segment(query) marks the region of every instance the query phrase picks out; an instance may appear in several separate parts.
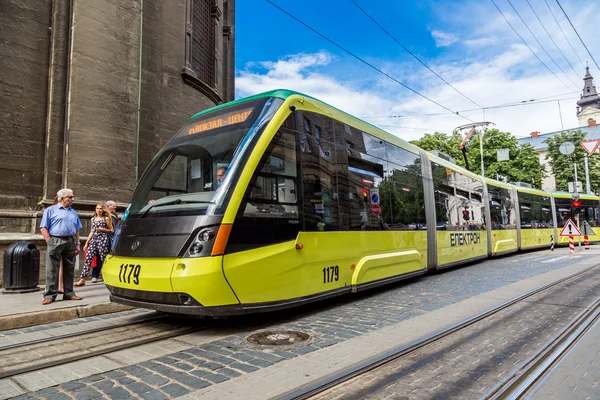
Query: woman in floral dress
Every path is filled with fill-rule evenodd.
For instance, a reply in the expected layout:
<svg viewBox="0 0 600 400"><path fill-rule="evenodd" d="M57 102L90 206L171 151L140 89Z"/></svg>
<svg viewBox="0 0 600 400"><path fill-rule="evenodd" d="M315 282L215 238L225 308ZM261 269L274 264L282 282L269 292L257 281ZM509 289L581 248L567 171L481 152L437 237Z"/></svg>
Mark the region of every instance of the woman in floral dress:
<svg viewBox="0 0 600 400"><path fill-rule="evenodd" d="M91 224L91 230L84 247L85 257L84 264L81 275L80 280L73 285L78 286L85 286L85 280L89 272L93 258L97 257L98 266L102 265L106 256L110 249L110 234L114 232L111 215L105 205L101 204L97 204L95 210L95 215L92 219Z"/></svg>

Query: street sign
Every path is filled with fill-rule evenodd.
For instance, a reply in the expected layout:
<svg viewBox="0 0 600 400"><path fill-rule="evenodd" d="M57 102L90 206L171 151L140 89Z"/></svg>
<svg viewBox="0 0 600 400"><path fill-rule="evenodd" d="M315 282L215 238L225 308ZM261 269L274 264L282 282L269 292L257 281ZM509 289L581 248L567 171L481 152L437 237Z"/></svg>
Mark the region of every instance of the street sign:
<svg viewBox="0 0 600 400"><path fill-rule="evenodd" d="M583 192L582 186L582 182L578 180L576 188L578 190L575 190L574 182L568 182L568 191L571 193L579 193Z"/></svg>
<svg viewBox="0 0 600 400"><path fill-rule="evenodd" d="M594 153L600 143L600 140L588 140L590 141L585 141L580 143L581 145L586 151L590 155Z"/></svg>
<svg viewBox="0 0 600 400"><path fill-rule="evenodd" d="M582 233L577 227L571 219L569 219L561 231L559 236L583 236Z"/></svg>
<svg viewBox="0 0 600 400"><path fill-rule="evenodd" d="M592 228L587 221L584 221L583 224L582 231L584 236L592 236L596 235L595 231Z"/></svg>
<svg viewBox="0 0 600 400"><path fill-rule="evenodd" d="M510 159L509 153L509 149L505 148L506 149L498 149L497 152L497 158L499 162L502 161L509 161Z"/></svg>
<svg viewBox="0 0 600 400"><path fill-rule="evenodd" d="M561 154L566 155L572 154L575 149L575 147L573 143L571 142L565 142L559 146L559 150Z"/></svg>
<svg viewBox="0 0 600 400"><path fill-rule="evenodd" d="M381 207L377 204L373 204L371 209L374 215L380 215L382 210L381 211Z"/></svg>
<svg viewBox="0 0 600 400"><path fill-rule="evenodd" d="M379 193L378 189L371 189L371 202L374 204L379 204Z"/></svg>

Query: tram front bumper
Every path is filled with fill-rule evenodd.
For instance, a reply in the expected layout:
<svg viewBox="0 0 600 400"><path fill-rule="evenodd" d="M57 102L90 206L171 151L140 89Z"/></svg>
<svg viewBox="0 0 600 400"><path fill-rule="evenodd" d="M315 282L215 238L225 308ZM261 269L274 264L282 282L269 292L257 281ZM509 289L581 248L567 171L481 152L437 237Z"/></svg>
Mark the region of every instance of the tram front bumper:
<svg viewBox="0 0 600 400"><path fill-rule="evenodd" d="M222 269L222 257L182 258L138 258L111 256L106 259L103 269L104 280L111 294L111 301L138 307L154 309L163 312L198 315L221 315L234 313L239 306L236 296L225 279ZM222 310L223 306L230 311Z"/></svg>

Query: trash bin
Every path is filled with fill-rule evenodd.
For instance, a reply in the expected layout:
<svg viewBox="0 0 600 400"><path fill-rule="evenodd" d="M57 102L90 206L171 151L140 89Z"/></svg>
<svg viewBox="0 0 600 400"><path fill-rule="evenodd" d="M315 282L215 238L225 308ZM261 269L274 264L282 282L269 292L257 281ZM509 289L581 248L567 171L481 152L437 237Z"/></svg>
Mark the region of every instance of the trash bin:
<svg viewBox="0 0 600 400"><path fill-rule="evenodd" d="M10 245L6 250L4 255L3 274L3 288L2 293L18 293L31 292L40 290L38 286L39 282L40 264L40 253L36 246L32 243L20 241Z"/></svg>

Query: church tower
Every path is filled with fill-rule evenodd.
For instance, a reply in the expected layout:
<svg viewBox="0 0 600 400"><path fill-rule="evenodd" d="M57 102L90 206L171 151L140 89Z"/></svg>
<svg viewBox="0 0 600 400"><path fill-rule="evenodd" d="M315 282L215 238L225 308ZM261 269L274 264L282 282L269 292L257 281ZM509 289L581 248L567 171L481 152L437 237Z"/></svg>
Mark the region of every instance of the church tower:
<svg viewBox="0 0 600 400"><path fill-rule="evenodd" d="M584 83L583 92L580 99L577 103L577 114L579 126L586 126L595 124L596 122L600 120L600 95L597 93L595 85L593 83L593 78L589 72L589 65L586 65L586 74L584 78Z"/></svg>

